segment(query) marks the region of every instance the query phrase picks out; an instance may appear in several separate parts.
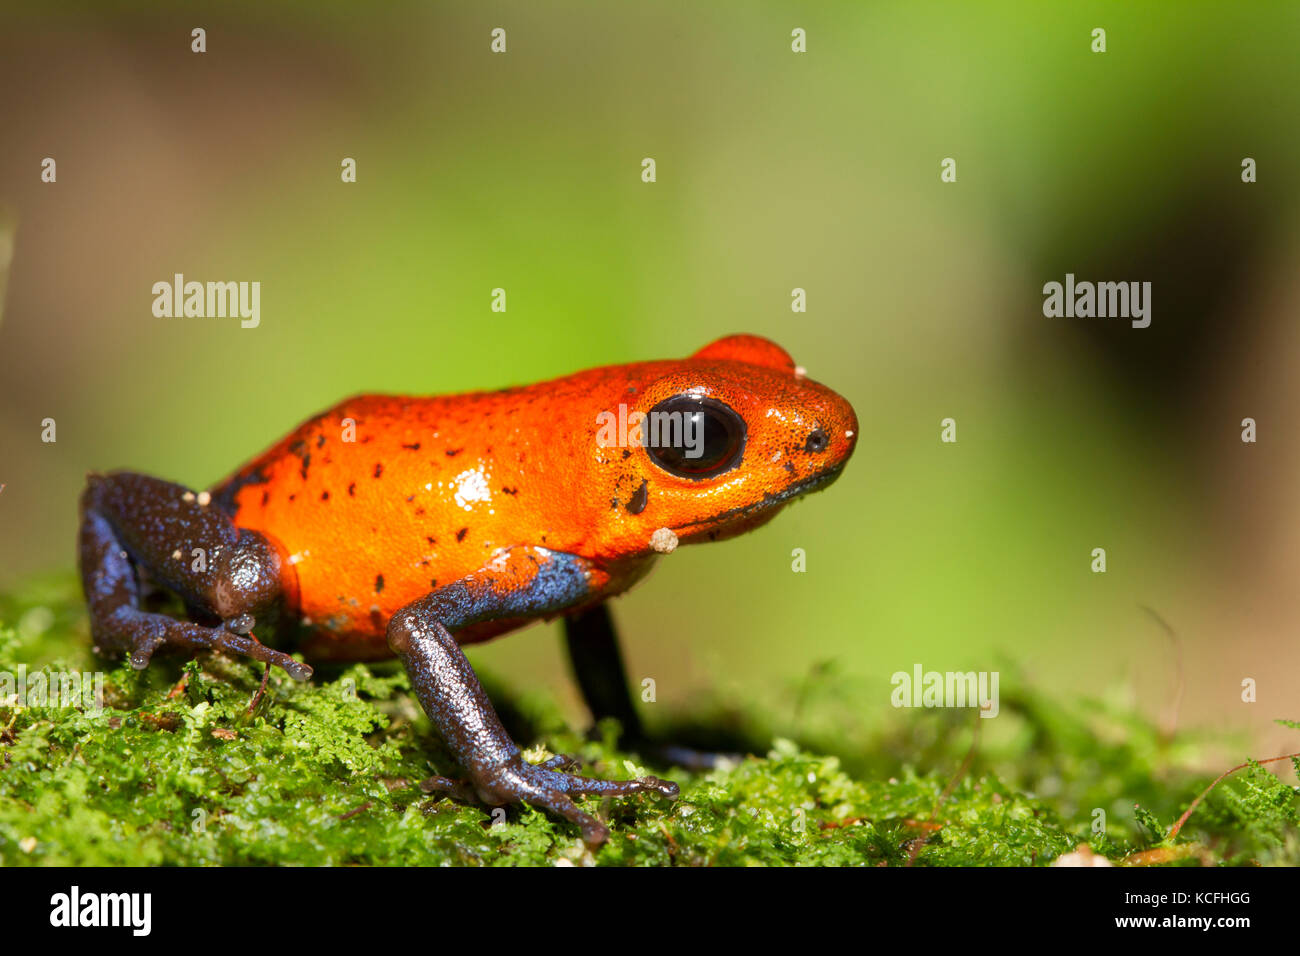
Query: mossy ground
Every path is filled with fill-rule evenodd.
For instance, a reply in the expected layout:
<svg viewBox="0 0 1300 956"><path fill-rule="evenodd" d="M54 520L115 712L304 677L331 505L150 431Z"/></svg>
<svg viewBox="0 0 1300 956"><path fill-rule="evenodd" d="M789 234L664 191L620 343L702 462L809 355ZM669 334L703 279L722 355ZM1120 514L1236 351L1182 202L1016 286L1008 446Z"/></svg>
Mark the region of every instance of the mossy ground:
<svg viewBox="0 0 1300 956"><path fill-rule="evenodd" d="M1003 669L1001 712L972 749L973 712L912 711L883 730L864 731L857 715L868 696L827 666L816 667L788 691L793 719L771 719L771 709L714 701L683 717L676 730L688 738L712 727L721 743L746 744L763 754L705 775L652 768L682 785L679 800L587 801L611 821L612 839L594 854L584 848L574 827L527 808L510 808L494 826L492 811L422 791L421 779L455 771L408 693L403 672L391 664L348 667L299 684L275 672L260 703L249 713L261 670L218 656L160 660L143 673L90 654L82 605L73 580L59 576L24 588L22 597L0 598L0 674L39 662L52 670L105 670L105 708L97 714L53 706L16 707L0 700L0 865L290 864L977 865L1044 865L1084 842L1111 859L1184 864L1294 864L1300 861L1300 794L1267 769L1253 765L1215 788L1173 842L1163 835L1213 777L1246 756L1230 740L1165 733L1111 703L1051 701ZM490 688L516 738L533 746L530 756L573 752L596 776L621 777L646 771L611 745L615 727L593 742L565 723L553 703L534 693L517 695ZM1105 813L1105 835L1092 832L1099 810Z"/></svg>

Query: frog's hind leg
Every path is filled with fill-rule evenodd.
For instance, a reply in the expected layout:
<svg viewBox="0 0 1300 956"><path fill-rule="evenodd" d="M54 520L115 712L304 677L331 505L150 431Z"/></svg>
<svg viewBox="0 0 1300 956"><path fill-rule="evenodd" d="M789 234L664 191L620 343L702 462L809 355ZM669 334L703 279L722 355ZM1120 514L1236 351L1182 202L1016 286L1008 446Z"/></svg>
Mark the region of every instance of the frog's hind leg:
<svg viewBox="0 0 1300 956"><path fill-rule="evenodd" d="M262 534L235 526L229 517L211 505L207 495L145 475L123 472L90 476L82 496L79 541L80 572L89 609L92 635L97 649L128 654L132 666L142 670L159 648L212 649L245 656L280 667L297 679L307 679L312 669L283 653L264 646L250 634L256 615L272 609L280 598L282 558L278 548ZM195 623L143 610L137 566L153 582L178 595L204 621Z"/></svg>

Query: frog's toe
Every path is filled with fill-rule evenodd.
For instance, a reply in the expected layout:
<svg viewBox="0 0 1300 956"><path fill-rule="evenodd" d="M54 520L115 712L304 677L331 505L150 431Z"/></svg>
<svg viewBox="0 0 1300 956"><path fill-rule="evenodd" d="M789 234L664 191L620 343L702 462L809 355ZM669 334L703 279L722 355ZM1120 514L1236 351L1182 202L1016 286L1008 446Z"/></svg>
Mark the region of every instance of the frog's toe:
<svg viewBox="0 0 1300 956"><path fill-rule="evenodd" d="M281 668L291 677L297 680L308 680L314 672L309 665L294 659L285 653L263 645L246 629L251 629L252 621L247 615L241 615L246 621L238 618L220 627L202 629L209 633L201 636L194 646L206 646L228 654L247 657L265 664ZM247 628L242 631L235 628Z"/></svg>
<svg viewBox="0 0 1300 956"><path fill-rule="evenodd" d="M540 765L529 764L518 758L487 773L474 784L481 799L490 804L522 802L553 813L580 826L586 843L596 846L608 839L609 829L595 817L579 808L571 797L580 795L625 796L653 792L673 799L680 793L677 784L651 776L621 781L608 781L584 777L552 769L561 764L561 758L554 757ZM563 758L565 765L571 765L572 758Z"/></svg>
<svg viewBox="0 0 1300 956"><path fill-rule="evenodd" d="M584 777L565 773L559 775L565 778L565 792L572 794L614 796L624 796L650 792L654 792L673 800L679 796L679 788L676 783L653 776L649 776L623 781L610 781Z"/></svg>
<svg viewBox="0 0 1300 956"><path fill-rule="evenodd" d="M255 618L250 614L246 613L242 613L225 621L224 627L233 633L243 635L249 635L255 625Z"/></svg>
<svg viewBox="0 0 1300 956"><path fill-rule="evenodd" d="M448 794L451 798L466 803L474 803L476 796L475 789L468 781L456 779L438 775L434 775L419 782L419 788L426 793L440 792Z"/></svg>
<svg viewBox="0 0 1300 956"><path fill-rule="evenodd" d="M130 640L130 646L127 657L131 667L136 670L145 670L151 662L154 652L166 642L152 633L134 635Z"/></svg>

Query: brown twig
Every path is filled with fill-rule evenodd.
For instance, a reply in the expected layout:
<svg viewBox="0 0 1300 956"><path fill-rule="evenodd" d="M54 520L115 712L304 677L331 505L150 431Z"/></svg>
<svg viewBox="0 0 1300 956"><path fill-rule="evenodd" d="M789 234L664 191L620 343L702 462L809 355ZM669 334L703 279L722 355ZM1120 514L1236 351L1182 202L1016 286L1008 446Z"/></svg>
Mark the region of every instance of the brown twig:
<svg viewBox="0 0 1300 956"><path fill-rule="evenodd" d="M271 670L271 664L266 664L264 671L259 687L250 701L245 713L246 716L251 716L262 699L266 690Z"/></svg>
<svg viewBox="0 0 1300 956"><path fill-rule="evenodd" d="M1123 865L1138 867L1161 865L1196 856L1204 867L1214 865L1213 857L1205 848L1197 844L1183 844L1176 847L1160 847L1131 853L1120 861Z"/></svg>
<svg viewBox="0 0 1300 956"><path fill-rule="evenodd" d="M361 805L343 814L339 817L340 821L347 820L373 806L372 802L367 801Z"/></svg>
<svg viewBox="0 0 1300 956"><path fill-rule="evenodd" d="M1171 840L1175 838L1201 801L1224 779L1233 773L1255 764L1267 764L1289 759L1300 758L1300 752L1277 757L1254 761L1248 761L1226 771L1214 780L1201 794L1197 796L1167 834L1166 839Z"/></svg>

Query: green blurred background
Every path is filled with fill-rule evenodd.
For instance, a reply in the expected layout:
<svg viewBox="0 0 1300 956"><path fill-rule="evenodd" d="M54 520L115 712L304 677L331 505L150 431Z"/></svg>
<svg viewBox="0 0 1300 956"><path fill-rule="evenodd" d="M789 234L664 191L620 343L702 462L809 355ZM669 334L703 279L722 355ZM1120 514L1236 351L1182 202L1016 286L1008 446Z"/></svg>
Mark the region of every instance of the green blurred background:
<svg viewBox="0 0 1300 956"><path fill-rule="evenodd" d="M1298 715L1300 498L1296 498L1300 129L1297 3L747 3L186 4L5 5L0 50L0 267L9 262L0 348L0 588L73 565L77 498L86 470L128 467L204 487L314 412L358 390L442 392L524 383L595 365L683 355L738 330L770 336L857 407L862 441L844 478L750 537L677 552L616 608L634 678L656 677L660 702L681 709L714 692L785 708L791 685L827 660L861 683L864 724L886 717L894 670L996 669L1003 654L1062 696L1120 692L1165 721L1243 726L1267 744L1272 718ZM155 319L150 286L174 275L262 282L262 326L244 331L231 319ZM1152 281L1153 325L1144 331L1117 320L1044 318L1041 287L1069 271L1082 279ZM534 629L471 652L513 686L551 690L579 714L554 630ZM1142 607L1153 608L1177 630L1181 653ZM940 419L957 419L959 443L939 443ZM1109 573L1090 573L1091 548L1107 548ZM1259 421L1259 444L1239 441L1244 416ZM357 159L358 183L340 183L341 158ZM1242 678L1259 681L1258 704L1240 702ZM44 156L58 160L58 184L39 181ZM488 51L493 27L507 29L508 53ZM807 289L808 314L790 312L792 288ZM207 29L207 53L189 52L194 26ZM1245 156L1258 161L1259 183L1240 182ZM1107 29L1107 53L1090 52L1092 28ZM940 182L942 158L957 159L957 183ZM791 53L792 28L807 30L807 54ZM507 289L508 312L489 311L494 287ZM43 418L57 420L57 444L41 443ZM790 572L794 547L807 550L807 573ZM657 183L640 181L645 156L657 160Z"/></svg>

